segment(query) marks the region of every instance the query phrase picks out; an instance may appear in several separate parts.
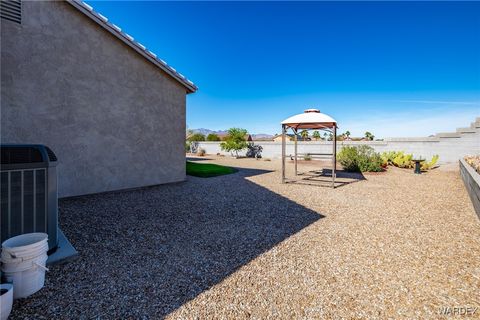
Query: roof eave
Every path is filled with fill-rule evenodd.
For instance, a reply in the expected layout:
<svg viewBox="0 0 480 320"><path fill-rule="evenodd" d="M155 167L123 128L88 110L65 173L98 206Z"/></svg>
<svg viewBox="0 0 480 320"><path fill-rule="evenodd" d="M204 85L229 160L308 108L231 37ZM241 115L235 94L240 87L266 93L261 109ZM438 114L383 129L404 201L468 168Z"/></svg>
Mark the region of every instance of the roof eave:
<svg viewBox="0 0 480 320"><path fill-rule="evenodd" d="M198 88L195 84L169 66L160 59L156 57L156 55L149 51L142 45L134 40L132 37L121 31L121 29L109 22L106 18L94 11L91 7L80 1L76 0L67 0L68 3L88 17L120 40L159 68L184 86L187 90L187 94L196 92Z"/></svg>

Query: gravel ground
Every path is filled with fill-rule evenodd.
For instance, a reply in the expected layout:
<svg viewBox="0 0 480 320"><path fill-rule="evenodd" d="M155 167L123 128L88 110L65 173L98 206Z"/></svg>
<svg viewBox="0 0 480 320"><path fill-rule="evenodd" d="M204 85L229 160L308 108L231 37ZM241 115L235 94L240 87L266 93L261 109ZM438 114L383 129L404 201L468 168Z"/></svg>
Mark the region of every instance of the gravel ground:
<svg viewBox="0 0 480 320"><path fill-rule="evenodd" d="M363 179L334 189L310 185L280 184L280 162L246 159L218 158L206 161L241 168L236 174L212 178L189 177L187 182L131 191L81 197L60 201L61 227L81 255L77 260L50 268L45 288L31 297L15 302L11 319L74 318L180 318L352 318L379 319L396 318L438 319L440 307L480 307L480 224L459 176L457 165L445 166L422 175L414 175L411 170L392 168L381 174L365 174ZM310 170L313 164L301 164L300 170Z"/></svg>

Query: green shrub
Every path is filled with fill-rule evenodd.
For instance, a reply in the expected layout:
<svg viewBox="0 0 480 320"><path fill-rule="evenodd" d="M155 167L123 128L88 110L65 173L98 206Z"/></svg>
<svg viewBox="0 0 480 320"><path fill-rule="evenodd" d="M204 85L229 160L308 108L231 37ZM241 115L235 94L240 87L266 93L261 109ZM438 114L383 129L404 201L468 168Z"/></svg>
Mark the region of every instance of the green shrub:
<svg viewBox="0 0 480 320"><path fill-rule="evenodd" d="M375 152L373 148L366 145L362 145L357 148L358 156L357 160L359 169L362 172L378 172L383 170L381 157L379 153Z"/></svg>
<svg viewBox="0 0 480 320"><path fill-rule="evenodd" d="M187 138L187 140L191 142L198 141L205 141L205 136L203 134L199 133L196 133L192 135Z"/></svg>
<svg viewBox="0 0 480 320"><path fill-rule="evenodd" d="M305 161L309 161L313 159L312 158L310 154L306 154L306 156L305 154L303 158Z"/></svg>
<svg viewBox="0 0 480 320"><path fill-rule="evenodd" d="M355 172L378 172L383 170L382 164L383 162L382 158L379 153L376 153L372 147L364 145L358 147L352 146L346 146L342 148L337 157L342 166L346 171Z"/></svg>
<svg viewBox="0 0 480 320"><path fill-rule="evenodd" d="M207 135L206 140L209 141L221 141L220 137L216 134L215 133L211 133Z"/></svg>
<svg viewBox="0 0 480 320"><path fill-rule="evenodd" d="M358 165L358 151L356 147L351 146L344 146L338 154L337 157L338 160L342 166L344 170L351 172L356 172L360 171Z"/></svg>

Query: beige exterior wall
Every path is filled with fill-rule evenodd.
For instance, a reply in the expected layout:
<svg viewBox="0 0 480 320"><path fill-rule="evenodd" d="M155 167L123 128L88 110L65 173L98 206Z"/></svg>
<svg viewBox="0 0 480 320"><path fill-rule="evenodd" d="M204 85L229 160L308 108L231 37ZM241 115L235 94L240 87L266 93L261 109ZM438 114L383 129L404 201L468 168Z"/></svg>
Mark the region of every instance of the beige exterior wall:
<svg viewBox="0 0 480 320"><path fill-rule="evenodd" d="M35 2L23 1L22 25L1 19L1 143L36 143L48 145L58 155L59 197L71 196L181 181L185 179L185 156L184 152L186 88L67 3L39 1Z"/></svg>

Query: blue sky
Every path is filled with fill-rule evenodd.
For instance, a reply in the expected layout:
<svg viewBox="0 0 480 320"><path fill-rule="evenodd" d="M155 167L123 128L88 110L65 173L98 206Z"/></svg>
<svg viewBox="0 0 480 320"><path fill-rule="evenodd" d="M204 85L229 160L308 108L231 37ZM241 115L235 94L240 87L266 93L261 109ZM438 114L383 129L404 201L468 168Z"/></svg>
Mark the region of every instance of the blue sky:
<svg viewBox="0 0 480 320"><path fill-rule="evenodd" d="M282 120L307 108L315 107L335 118L339 123L340 131L350 130L354 136L361 136L367 129L379 137L430 135L440 131L451 131L460 126L466 126L480 115L480 2L258 2L109 2L87 1L90 5L194 82L200 91L187 97L187 125L191 128L225 129L233 126L246 128L251 133L277 133Z"/></svg>

